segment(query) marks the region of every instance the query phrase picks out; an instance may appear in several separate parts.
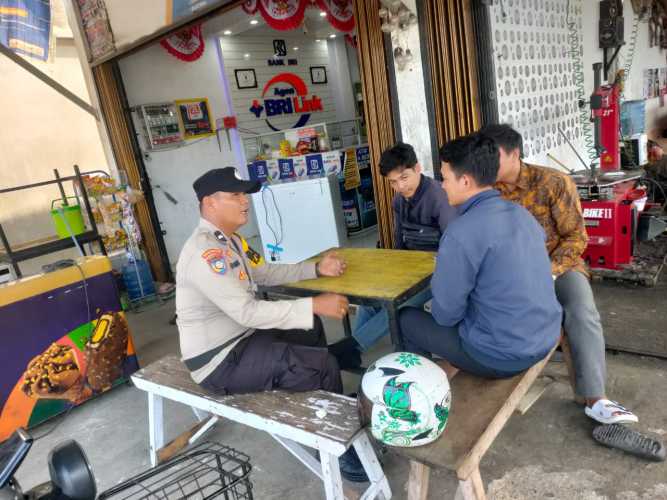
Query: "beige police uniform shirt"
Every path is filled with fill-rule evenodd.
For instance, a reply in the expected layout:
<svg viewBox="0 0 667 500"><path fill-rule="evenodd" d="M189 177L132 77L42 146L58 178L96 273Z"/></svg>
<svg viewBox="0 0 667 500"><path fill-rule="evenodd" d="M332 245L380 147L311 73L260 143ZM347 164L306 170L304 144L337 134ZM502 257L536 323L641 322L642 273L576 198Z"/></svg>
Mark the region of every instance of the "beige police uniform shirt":
<svg viewBox="0 0 667 500"><path fill-rule="evenodd" d="M257 285L271 286L299 280L316 278L316 267L314 263L304 263L293 265L281 265L265 264L260 256L249 247L243 238L238 235L225 235L210 222L202 218L180 253L176 269L176 307L180 346L183 360L188 367L195 382L200 383L220 364L239 341L253 334L256 329L313 329L313 298L293 300L268 301L258 300L255 294Z"/></svg>

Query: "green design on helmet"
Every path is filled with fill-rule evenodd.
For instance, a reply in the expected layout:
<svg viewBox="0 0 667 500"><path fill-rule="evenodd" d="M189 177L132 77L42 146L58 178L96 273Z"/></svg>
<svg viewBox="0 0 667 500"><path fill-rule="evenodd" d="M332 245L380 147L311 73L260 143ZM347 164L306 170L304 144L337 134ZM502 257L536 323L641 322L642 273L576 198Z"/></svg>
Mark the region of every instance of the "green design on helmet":
<svg viewBox="0 0 667 500"><path fill-rule="evenodd" d="M412 353L394 353L377 360L362 378L360 397L364 400L359 403L363 421L370 422L373 437L388 445L406 447L420 446L434 441L444 432L449 415L450 395L450 387L445 372L432 361Z"/></svg>
<svg viewBox="0 0 667 500"><path fill-rule="evenodd" d="M417 366L421 365L420 357L414 354L410 353L400 353L398 357L394 360L406 368L409 368L413 366Z"/></svg>

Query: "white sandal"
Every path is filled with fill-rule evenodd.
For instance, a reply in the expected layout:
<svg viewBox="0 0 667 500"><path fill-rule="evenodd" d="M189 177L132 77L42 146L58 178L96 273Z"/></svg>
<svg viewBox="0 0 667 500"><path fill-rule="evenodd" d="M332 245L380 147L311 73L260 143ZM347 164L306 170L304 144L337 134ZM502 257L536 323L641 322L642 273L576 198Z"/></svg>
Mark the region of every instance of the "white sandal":
<svg viewBox="0 0 667 500"><path fill-rule="evenodd" d="M628 423L638 423L638 417L617 402L606 399L600 399L591 407L585 407L585 414L600 423L605 424Z"/></svg>

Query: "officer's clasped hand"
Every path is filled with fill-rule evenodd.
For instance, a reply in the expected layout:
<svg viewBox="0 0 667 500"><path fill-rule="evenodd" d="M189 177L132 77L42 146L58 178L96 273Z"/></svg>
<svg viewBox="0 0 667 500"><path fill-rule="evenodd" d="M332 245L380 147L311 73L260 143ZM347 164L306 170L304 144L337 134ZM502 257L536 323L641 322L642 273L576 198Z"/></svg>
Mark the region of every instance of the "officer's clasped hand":
<svg viewBox="0 0 667 500"><path fill-rule="evenodd" d="M323 258L317 265L317 271L320 276L333 277L341 276L345 271L347 266L344 260L335 252L331 252L326 254Z"/></svg>

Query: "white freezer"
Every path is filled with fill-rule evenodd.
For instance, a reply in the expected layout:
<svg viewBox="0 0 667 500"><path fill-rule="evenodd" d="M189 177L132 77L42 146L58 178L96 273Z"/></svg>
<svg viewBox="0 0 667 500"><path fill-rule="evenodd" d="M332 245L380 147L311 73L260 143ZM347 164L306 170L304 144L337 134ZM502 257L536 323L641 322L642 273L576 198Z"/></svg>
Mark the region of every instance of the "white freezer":
<svg viewBox="0 0 667 500"><path fill-rule="evenodd" d="M261 191L252 195L253 206L262 244L262 252L267 262L284 263L298 263L330 248L345 246L347 240L340 196L340 190L337 175L333 174L324 177L265 185Z"/></svg>

